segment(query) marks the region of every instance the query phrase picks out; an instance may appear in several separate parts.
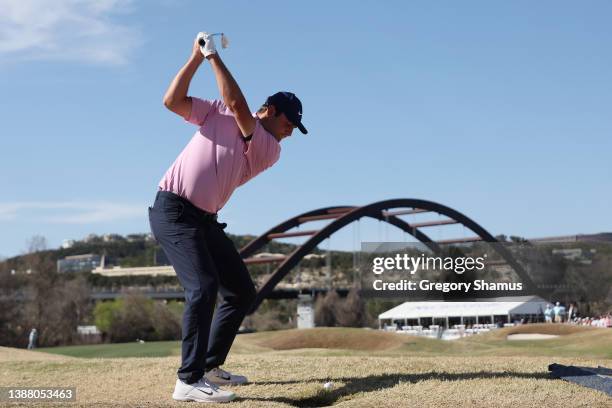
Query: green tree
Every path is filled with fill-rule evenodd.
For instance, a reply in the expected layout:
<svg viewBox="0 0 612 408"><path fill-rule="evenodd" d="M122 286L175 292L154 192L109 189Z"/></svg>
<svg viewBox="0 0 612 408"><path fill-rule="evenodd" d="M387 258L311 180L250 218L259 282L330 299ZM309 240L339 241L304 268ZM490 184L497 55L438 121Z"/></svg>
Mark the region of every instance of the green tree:
<svg viewBox="0 0 612 408"><path fill-rule="evenodd" d="M98 329L103 332L107 333L110 331L113 324L117 319L123 306L123 302L122 299L116 299L116 300L97 303L95 307L93 312L94 318L94 322Z"/></svg>

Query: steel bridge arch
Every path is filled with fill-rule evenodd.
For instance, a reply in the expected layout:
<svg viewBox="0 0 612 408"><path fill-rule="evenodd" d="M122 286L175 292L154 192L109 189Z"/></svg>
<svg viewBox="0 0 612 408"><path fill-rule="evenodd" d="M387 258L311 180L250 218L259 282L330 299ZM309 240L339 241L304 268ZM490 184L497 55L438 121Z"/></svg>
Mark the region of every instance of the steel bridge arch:
<svg viewBox="0 0 612 408"><path fill-rule="evenodd" d="M361 207L351 206L334 206L332 207L324 207L297 215L273 227L249 243L240 250L240 255L244 258L248 258L278 235L283 235L283 237L288 237L308 235L311 231L291 233L286 233L288 230L299 226L308 221L303 221L304 218L316 217L321 220L333 218L332 215L348 212ZM423 232L410 226L408 223L395 216L385 216L381 214L367 214L366 216L388 222L397 227L414 236L415 238L429 246L433 250L439 250L437 244ZM352 219L349 223L356 220Z"/></svg>
<svg viewBox="0 0 612 408"><path fill-rule="evenodd" d="M462 213L439 203L420 199L401 198L381 201L360 207L354 206L340 206L326 207L307 212L293 217L273 227L241 249L240 254L246 263L261 263L270 262L278 259L259 259L249 257L273 239L277 238L303 236L312 235L309 239L281 261L274 272L270 274L258 292L250 313L254 312L265 298L272 292L274 288L299 262L304 256L308 254L320 243L345 226L364 217L368 217L380 220L395 226L410 234L435 252L439 252L441 243L480 241L495 243L499 241L480 225ZM418 229L422 227L446 224L461 224L475 233L478 237L463 240L435 241ZM527 290L533 291L535 286L526 272L507 249L499 244L493 248L512 268L523 282ZM437 222L409 224L395 215L431 212L446 216L449 222ZM309 221L315 221L329 219L335 220L318 230L300 231L287 233L287 231ZM392 212L387 210L395 208L412 208L412 210Z"/></svg>

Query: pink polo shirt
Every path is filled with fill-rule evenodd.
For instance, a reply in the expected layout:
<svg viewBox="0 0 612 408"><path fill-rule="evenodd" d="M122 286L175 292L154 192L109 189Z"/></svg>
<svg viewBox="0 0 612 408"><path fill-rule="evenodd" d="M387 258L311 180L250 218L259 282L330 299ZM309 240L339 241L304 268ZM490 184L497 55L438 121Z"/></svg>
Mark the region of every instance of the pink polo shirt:
<svg viewBox="0 0 612 408"><path fill-rule="evenodd" d="M228 200L235 189L274 164L279 158L281 149L279 143L270 133L266 131L258 120L251 140L248 144L243 140L241 132L232 113L221 100L204 100L192 97L192 110L188 121L200 127L164 175L159 184L161 190L172 192L187 199L197 207L211 213L217 213Z"/></svg>

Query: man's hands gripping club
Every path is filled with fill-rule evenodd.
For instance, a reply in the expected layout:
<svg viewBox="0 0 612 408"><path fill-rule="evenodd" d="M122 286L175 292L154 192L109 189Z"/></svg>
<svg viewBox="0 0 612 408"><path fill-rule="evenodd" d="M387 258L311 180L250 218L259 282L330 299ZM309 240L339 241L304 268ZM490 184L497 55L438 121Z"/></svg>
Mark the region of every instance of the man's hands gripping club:
<svg viewBox="0 0 612 408"><path fill-rule="evenodd" d="M200 50L204 57L207 57L213 54L216 54L216 49L213 37L204 32L199 32L196 39L199 46Z"/></svg>

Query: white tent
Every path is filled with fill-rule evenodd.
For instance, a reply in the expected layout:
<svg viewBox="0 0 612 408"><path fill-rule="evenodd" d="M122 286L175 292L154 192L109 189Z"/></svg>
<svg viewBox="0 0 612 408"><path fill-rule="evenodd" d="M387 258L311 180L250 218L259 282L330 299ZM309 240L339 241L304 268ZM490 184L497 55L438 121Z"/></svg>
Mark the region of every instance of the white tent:
<svg viewBox="0 0 612 408"><path fill-rule="evenodd" d="M546 307L548 302L537 296L525 296L521 297L495 298L481 301L465 302L448 302L434 301L406 302L378 315L379 323L383 320L395 320L406 321L409 319L415 319L419 321L425 318L436 319L446 319L447 323L449 318L460 318L462 322L466 318L505 316L509 322L512 316L518 316L541 315Z"/></svg>

